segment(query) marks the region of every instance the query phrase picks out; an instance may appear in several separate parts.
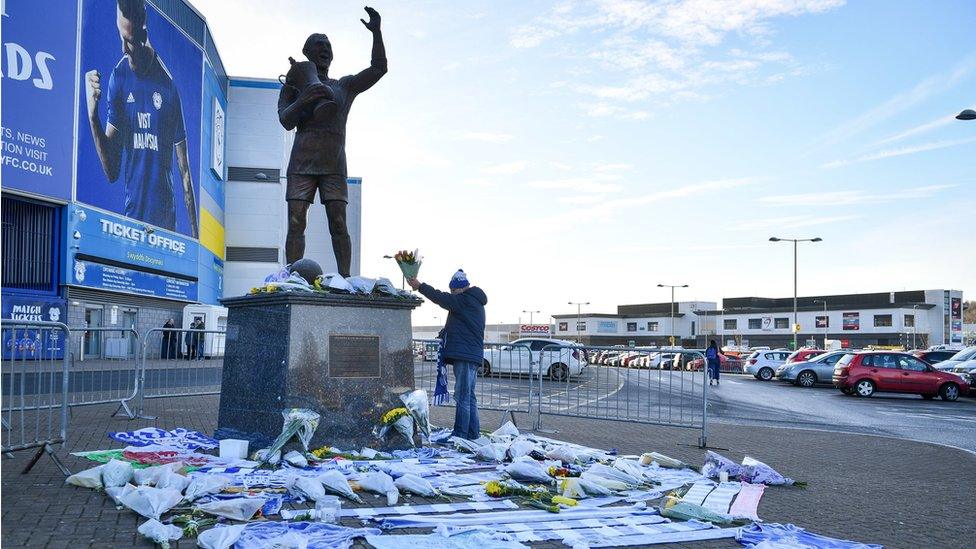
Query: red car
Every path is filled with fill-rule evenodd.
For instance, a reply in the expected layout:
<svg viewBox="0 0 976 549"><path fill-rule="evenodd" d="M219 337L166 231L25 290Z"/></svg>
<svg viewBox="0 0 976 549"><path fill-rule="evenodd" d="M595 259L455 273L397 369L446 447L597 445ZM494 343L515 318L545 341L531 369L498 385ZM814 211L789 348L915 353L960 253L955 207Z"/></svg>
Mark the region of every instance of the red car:
<svg viewBox="0 0 976 549"><path fill-rule="evenodd" d="M919 393L924 399L931 399L938 396L947 401L956 401L960 394L967 394L970 389L969 383L952 373L938 371L920 359L907 353L895 352L872 351L846 355L838 361L832 376L833 385L847 395L870 397L876 392Z"/></svg>
<svg viewBox="0 0 976 549"><path fill-rule="evenodd" d="M742 364L742 360L736 357L732 357L719 353L720 365L720 372L727 373L741 373ZM687 365L687 370L694 371L700 371L704 365L704 360L700 358L696 358L696 359L689 361Z"/></svg>
<svg viewBox="0 0 976 549"><path fill-rule="evenodd" d="M790 364L796 362L804 362L827 351L819 349L800 349L791 354L786 360L785 364Z"/></svg>

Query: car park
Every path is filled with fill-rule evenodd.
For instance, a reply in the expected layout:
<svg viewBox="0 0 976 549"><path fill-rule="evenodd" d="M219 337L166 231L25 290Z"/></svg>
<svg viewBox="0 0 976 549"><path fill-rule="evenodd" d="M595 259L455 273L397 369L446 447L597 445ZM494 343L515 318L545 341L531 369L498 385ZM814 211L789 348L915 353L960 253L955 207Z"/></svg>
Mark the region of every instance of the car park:
<svg viewBox="0 0 976 549"><path fill-rule="evenodd" d="M931 399L939 396L946 401L955 401L961 395L969 392L970 384L962 378L952 373L938 370L909 353L897 352L867 351L869 352L847 353L837 362L832 377L833 385L847 395L869 397L878 392L915 393L926 399Z"/></svg>
<svg viewBox="0 0 976 549"><path fill-rule="evenodd" d="M570 341L540 338L522 338L500 347L493 346L484 350L483 364L478 373L481 377L499 373L522 374L536 373L540 362L542 374L555 381L563 381L580 375L587 364L584 351Z"/></svg>
<svg viewBox="0 0 976 549"><path fill-rule="evenodd" d="M932 365L938 370L949 371L960 365L964 362L976 359L976 346L972 346L959 351L950 358Z"/></svg>
<svg viewBox="0 0 976 549"><path fill-rule="evenodd" d="M737 357L727 355L721 352L719 355L720 364L719 371L723 373L741 373L742 371L743 360ZM700 358L695 358L688 363L687 370L700 371L704 365L704 359Z"/></svg>
<svg viewBox="0 0 976 549"><path fill-rule="evenodd" d="M752 352L743 364L742 371L753 376L762 381L769 381L773 379L777 368L785 363L791 352L783 350L764 350Z"/></svg>
<svg viewBox="0 0 976 549"><path fill-rule="evenodd" d="M783 381L787 381L802 387L812 387L819 383L831 383L834 369L836 364L844 355L849 354L845 351L830 351L814 356L808 360L785 363L776 370L776 379Z"/></svg>

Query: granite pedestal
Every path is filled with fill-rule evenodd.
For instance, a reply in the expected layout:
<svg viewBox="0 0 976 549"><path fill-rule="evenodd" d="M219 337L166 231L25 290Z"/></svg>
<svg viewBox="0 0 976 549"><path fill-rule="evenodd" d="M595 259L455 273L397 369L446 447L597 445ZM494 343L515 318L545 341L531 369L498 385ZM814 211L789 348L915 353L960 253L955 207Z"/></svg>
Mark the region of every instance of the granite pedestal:
<svg viewBox="0 0 976 549"><path fill-rule="evenodd" d="M217 432L225 433L229 430L250 434L253 441L258 433L272 440L280 433L282 426L281 409L295 407L313 409L322 416L313 441L313 448L328 444L346 450L378 445L370 432L387 410L402 405L398 396L414 388L414 372L412 351L411 311L422 302L418 299L328 294L286 293L282 292L229 298L221 301L229 310Z"/></svg>

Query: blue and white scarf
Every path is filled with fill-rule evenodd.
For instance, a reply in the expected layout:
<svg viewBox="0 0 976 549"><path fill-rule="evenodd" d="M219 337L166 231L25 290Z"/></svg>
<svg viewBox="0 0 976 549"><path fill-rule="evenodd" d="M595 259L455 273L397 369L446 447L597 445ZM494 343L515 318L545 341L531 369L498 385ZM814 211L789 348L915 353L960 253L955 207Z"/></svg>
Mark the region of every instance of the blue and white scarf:
<svg viewBox="0 0 976 549"><path fill-rule="evenodd" d="M439 340L439 345L437 355L437 374L433 399L433 405L446 405L450 403L450 396L448 388L447 373L447 366L445 361L444 352L446 341L446 337L442 336Z"/></svg>

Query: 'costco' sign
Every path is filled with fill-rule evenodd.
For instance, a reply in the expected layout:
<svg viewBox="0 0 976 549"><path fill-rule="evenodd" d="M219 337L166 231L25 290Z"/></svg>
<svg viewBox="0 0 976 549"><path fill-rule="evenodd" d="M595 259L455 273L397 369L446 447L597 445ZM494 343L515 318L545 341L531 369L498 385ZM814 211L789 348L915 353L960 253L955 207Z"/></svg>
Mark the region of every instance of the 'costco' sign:
<svg viewBox="0 0 976 549"><path fill-rule="evenodd" d="M534 324L520 324L520 336L550 336L550 327L548 324L544 325Z"/></svg>

